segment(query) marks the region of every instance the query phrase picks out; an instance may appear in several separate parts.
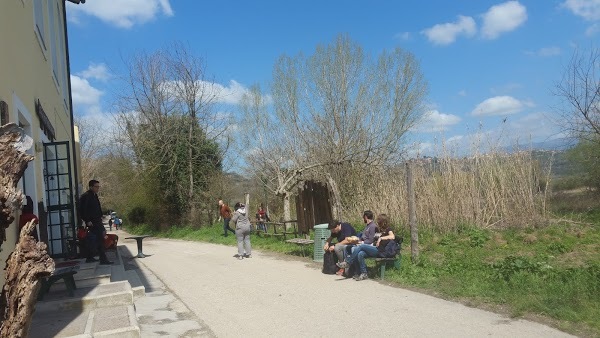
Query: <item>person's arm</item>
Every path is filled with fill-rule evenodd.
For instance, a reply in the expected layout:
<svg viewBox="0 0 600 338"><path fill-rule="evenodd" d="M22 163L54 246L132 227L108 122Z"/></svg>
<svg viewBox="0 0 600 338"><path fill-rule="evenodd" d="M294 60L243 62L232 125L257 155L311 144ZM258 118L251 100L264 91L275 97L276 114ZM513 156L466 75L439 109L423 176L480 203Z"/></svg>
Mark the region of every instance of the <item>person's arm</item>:
<svg viewBox="0 0 600 338"><path fill-rule="evenodd" d="M328 250L330 245L331 245L331 242L333 238L333 236L330 236L326 241L324 246L324 250L326 251Z"/></svg>
<svg viewBox="0 0 600 338"><path fill-rule="evenodd" d="M235 225L239 217L239 213L234 213L231 219L232 224L234 224Z"/></svg>
<svg viewBox="0 0 600 338"><path fill-rule="evenodd" d="M395 239L395 235L394 235L393 231L390 230L386 236L380 236L376 244L376 246L379 246L379 244L381 241L382 240L393 240Z"/></svg>

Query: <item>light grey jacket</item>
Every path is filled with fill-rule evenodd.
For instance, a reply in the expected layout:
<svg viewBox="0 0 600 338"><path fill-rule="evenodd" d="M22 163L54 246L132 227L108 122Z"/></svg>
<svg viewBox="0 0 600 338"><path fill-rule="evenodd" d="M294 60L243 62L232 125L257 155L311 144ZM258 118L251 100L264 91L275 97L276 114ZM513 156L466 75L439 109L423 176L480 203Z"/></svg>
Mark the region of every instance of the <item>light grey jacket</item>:
<svg viewBox="0 0 600 338"><path fill-rule="evenodd" d="M243 231L250 231L251 227L251 224L249 219L246 213L245 209L241 210L236 210L231 220L235 225L236 226L236 230L239 229Z"/></svg>

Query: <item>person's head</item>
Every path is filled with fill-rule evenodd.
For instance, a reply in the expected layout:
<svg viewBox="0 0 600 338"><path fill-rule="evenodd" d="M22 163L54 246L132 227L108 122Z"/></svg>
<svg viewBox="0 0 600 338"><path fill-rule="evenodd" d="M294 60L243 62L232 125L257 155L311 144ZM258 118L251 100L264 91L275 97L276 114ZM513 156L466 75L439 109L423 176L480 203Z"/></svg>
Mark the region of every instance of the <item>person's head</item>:
<svg viewBox="0 0 600 338"><path fill-rule="evenodd" d="M387 232L390 228L389 217L385 214L379 214L376 219L377 226L378 228L378 232Z"/></svg>
<svg viewBox="0 0 600 338"><path fill-rule="evenodd" d="M365 224L367 224L374 220L374 215L372 211L371 210L367 210L363 212L363 220Z"/></svg>
<svg viewBox="0 0 600 338"><path fill-rule="evenodd" d="M100 186L100 182L96 180L91 180L88 182L88 186L89 190L91 190L96 193L98 193Z"/></svg>
<svg viewBox="0 0 600 338"><path fill-rule="evenodd" d="M260 211L264 210L264 206L262 204L259 206L259 210L262 210Z"/></svg>
<svg viewBox="0 0 600 338"><path fill-rule="evenodd" d="M337 220L333 219L335 220L330 221L328 227L332 234L337 234L341 229L341 221Z"/></svg>
<svg viewBox="0 0 600 338"><path fill-rule="evenodd" d="M24 206L23 204L22 211L24 213L33 213L33 201L31 197L27 195L26 198L26 202L27 202Z"/></svg>
<svg viewBox="0 0 600 338"><path fill-rule="evenodd" d="M220 199L218 202L219 206L222 206L224 204L223 200Z"/></svg>
<svg viewBox="0 0 600 338"><path fill-rule="evenodd" d="M243 203L239 202L237 202L234 207L235 211L236 210L243 208L244 208L245 205Z"/></svg>

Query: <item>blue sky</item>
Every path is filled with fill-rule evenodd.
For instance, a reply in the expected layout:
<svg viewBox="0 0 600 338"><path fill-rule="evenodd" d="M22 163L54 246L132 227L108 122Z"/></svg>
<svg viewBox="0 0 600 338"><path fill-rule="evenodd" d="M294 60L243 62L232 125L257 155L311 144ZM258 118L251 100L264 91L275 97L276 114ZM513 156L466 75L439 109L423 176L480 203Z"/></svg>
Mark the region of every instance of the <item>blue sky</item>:
<svg viewBox="0 0 600 338"><path fill-rule="evenodd" d="M507 142L547 141L562 136L553 120L561 101L551 93L575 49L595 47L600 36L600 0L527 0L515 1L467 0L419 0L362 2L358 1L220 1L132 0L124 1L89 0L83 5L68 4L69 37L74 105L76 115L107 119L124 70L123 59L141 51L151 52L174 41L184 42L197 55L205 59L208 72L229 94L222 108L234 113L236 104L248 87L256 83L268 89L274 62L280 55L311 54L317 45L331 43L338 34L347 34L373 56L398 46L412 52L419 60L430 90L427 100L428 116L423 125L414 131L412 138L423 151L430 150L437 140L446 139L464 148L473 135L486 135L496 140L501 134Z"/></svg>

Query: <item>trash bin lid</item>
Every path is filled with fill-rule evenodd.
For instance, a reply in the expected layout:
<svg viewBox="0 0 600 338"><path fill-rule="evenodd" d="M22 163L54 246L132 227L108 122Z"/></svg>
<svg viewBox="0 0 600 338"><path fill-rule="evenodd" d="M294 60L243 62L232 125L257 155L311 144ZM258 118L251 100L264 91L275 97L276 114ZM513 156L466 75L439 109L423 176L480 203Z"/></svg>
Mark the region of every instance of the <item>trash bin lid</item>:
<svg viewBox="0 0 600 338"><path fill-rule="evenodd" d="M328 229L329 224L327 223L323 224L319 224L314 226L315 229Z"/></svg>

